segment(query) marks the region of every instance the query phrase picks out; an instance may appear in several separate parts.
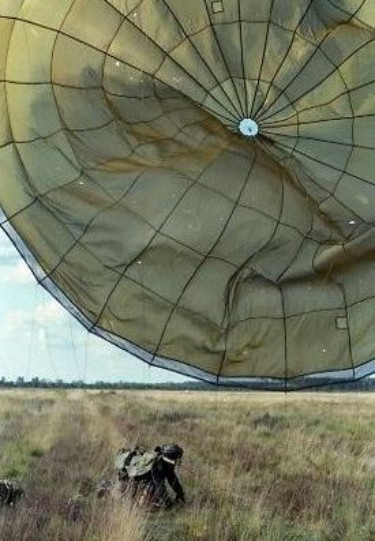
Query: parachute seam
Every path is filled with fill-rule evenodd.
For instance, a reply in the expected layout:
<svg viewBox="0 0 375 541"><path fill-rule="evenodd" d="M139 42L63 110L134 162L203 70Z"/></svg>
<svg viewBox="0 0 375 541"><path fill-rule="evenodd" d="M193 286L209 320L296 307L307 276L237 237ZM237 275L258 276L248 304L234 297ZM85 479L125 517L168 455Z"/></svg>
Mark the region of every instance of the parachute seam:
<svg viewBox="0 0 375 541"><path fill-rule="evenodd" d="M221 87L222 83L217 77L215 73L211 68L197 46L194 43L191 39L190 34L187 34L184 28L178 19L176 15L166 0L161 0L166 7L172 15L175 21L178 26L182 31L185 37L185 39L172 49L169 53L181 45L184 41L188 41L192 46L200 58L203 63L209 71L215 80L218 86L231 104L233 108L238 116L241 112L238 110L236 105L232 100L231 96ZM202 33L202 30L196 34ZM205 2L206 9L207 11L207 6ZM207 28L210 28L209 24Z"/></svg>
<svg viewBox="0 0 375 541"><path fill-rule="evenodd" d="M331 73L337 72L346 90L346 94L350 109L352 114L351 119L352 120L351 127L351 133L352 145L348 154L345 164L345 169L346 169L350 161L354 151L354 117L355 113L351 98L351 95L345 79L342 74L340 68L342 64L346 62L351 56L350 55L343 61L341 65L337 65L335 63L322 48L322 44L324 40L322 40L317 46L317 50L320 50L323 55L330 64L334 67L334 71ZM340 178L336 182L335 188L331 194L332 196L334 194L344 175L344 170L342 170ZM328 79L331 76L329 75L315 87L309 90L312 90L318 87L323 81ZM303 95L296 99L293 103L297 103L305 94L301 94ZM297 146L297 139L293 147L292 154ZM297 112L297 123L299 120L298 110ZM297 124L297 130L299 135L299 124ZM363 45L365 46L370 42L368 42ZM306 136L305 139L309 139ZM330 32L328 35L332 34ZM354 53L350 53L353 55Z"/></svg>
<svg viewBox="0 0 375 541"><path fill-rule="evenodd" d="M357 10L352 14L341 7L333 3L332 0L328 0L328 3L333 7L338 10L347 15L349 15L350 18L348 22L349 22L354 19L355 20L362 24L371 31L375 30L374 29L371 25L369 25L357 17L357 14L361 11L367 0L362 0L361 4Z"/></svg>
<svg viewBox="0 0 375 541"><path fill-rule="evenodd" d="M278 218L275 220L275 224L273 229L270 235L264 244L248 257L245 260L237 269L228 281L227 288L231 289L231 283L235 281L240 272L247 268L251 262L255 257L266 249L272 242L276 235L281 224L280 220L282 215L283 209L284 187L284 182L281 183L280 198L281 198ZM227 304L227 300L229 296L229 292L227 289L226 296L226 306ZM275 285L276 285L275 281L269 280ZM231 309L227 306L228 311ZM282 178L284 178L284 170Z"/></svg>
<svg viewBox="0 0 375 541"><path fill-rule="evenodd" d="M304 311L298 311L291 313L285 313L285 319L287 320L291 319L298 318L312 314L325 313L341 311L345 311L345 305L341 306L338 306L334 308L329 308L315 309ZM245 323L249 321L261 319L262 320L280 320L284 318L283 313L278 316L264 315L255 316L251 316L244 318L238 319L234 325L231 328L240 323ZM271 282L275 289L278 289L277 285ZM374 296L369 298L375 298L375 294ZM357 302L362 302L361 300Z"/></svg>
<svg viewBox="0 0 375 541"><path fill-rule="evenodd" d="M199 87L208 95L210 95L212 99L230 115L233 120L235 117L231 111L218 100L218 99L211 95L209 91L196 79L190 75L183 65L170 56L169 52L164 49L154 39L149 36L129 18L130 14L134 12L138 7L134 8L125 16L114 6L109 3L108 0L103 0L110 8L118 13L132 26L137 30L151 43L160 51L165 55L159 67L152 76L159 80L165 84L162 80L155 76L165 62L165 57L167 57L172 63L183 71L187 77L195 83ZM217 111L210 109L214 115ZM185 39L181 43L189 38L185 37ZM176 89L172 85L172 88Z"/></svg>
<svg viewBox="0 0 375 541"><path fill-rule="evenodd" d="M369 185L373 186L373 183L370 181L353 173L349 173L331 164L324 162L323 161L311 156L295 147L293 152L305 157L312 161L325 166L334 170L340 173L346 173L350 176ZM356 216L365 223L369 224L372 222L368 222L358 215L351 209L350 209L344 205L341 201L337 199L334 193L328 192L328 190L314 181L311 181L316 184L321 188L322 188L329 193L330 197L334 198L339 204L345 206L351 213ZM279 146L282 148L289 150L290 147L278 141L274 142L275 146Z"/></svg>
<svg viewBox="0 0 375 541"><path fill-rule="evenodd" d="M347 337L347 348L351 365L352 375L354 382L356 378L355 376L356 372L354 362L352 347L351 335L349 321L349 307L347 301L347 297L345 288L342 283L333 278L331 272L327 272L325 275L325 279L329 281L330 283L335 285L341 294L344 305L343 311L344 310L347 323L346 333ZM315 266L315 257L312 262L313 263L313 267L317 275L322 275Z"/></svg>
<svg viewBox="0 0 375 541"><path fill-rule="evenodd" d="M101 264L99 259L96 254L87 248L82 242L82 240L91 227L95 221L100 215L105 213L112 209L119 204L127 196L129 192L134 186L144 173L142 170L135 178L131 184L126 190L120 197L120 198L111 202L111 204L103 208L92 216L83 229L81 234L77 237L73 237L74 241L69 247L66 251L61 257L60 261L51 269L41 281L42 282L46 279L50 278L53 273L59 268L61 264L65 263L65 258L79 245ZM104 267L112 271L114 270L109 267Z"/></svg>
<svg viewBox="0 0 375 541"><path fill-rule="evenodd" d="M14 139L14 132L10 113L8 91L7 84L4 84L4 97L6 108L8 121L11 140L11 145L15 152L17 156L20 167L24 175L25 180L35 198L37 198L36 194L37 192L36 187L28 176L26 166L17 145L13 143ZM15 20L13 18L13 23L8 42L7 47L5 64L7 67L8 63L11 43L14 31L15 24Z"/></svg>
<svg viewBox="0 0 375 541"><path fill-rule="evenodd" d="M168 316L164 325L164 327L159 339L155 350L153 354L152 363L163 341L166 332L175 311L178 306L180 301L185 293L204 264L207 260L209 256L213 251L219 243L227 228L236 209L235 203L232 209L227 218L218 237L206 254L204 258L197 267L194 271L191 276L182 289L178 298L174 306ZM248 183L252 169L254 165L256 156L256 148L254 148L254 154L250 168L242 187L237 197L237 201L239 201L241 197L244 190Z"/></svg>
<svg viewBox="0 0 375 541"><path fill-rule="evenodd" d="M75 4L76 0L70 7L66 14L61 24L60 29L56 33L55 39L55 43L51 57L51 62L50 66L52 71L53 58L57 41L57 36L61 33L61 29L71 12ZM85 246L80 242L85 234L89 228L84 228L84 234L79 237L79 239L75 239L73 244L66 253L69 253L76 246L79 244L95 258L99 262L97 256L93 253ZM55 98L55 101L57 113L63 126L67 127L65 122L60 113L56 97ZM104 67L107 56L107 52L103 52L103 58L102 75L104 72ZM83 173L96 184L97 183L93 177L86 172ZM132 148L132 154L136 154L136 149L143 145L139 145ZM63 258L59 263L51 272L55 272L58 267L63 261ZM115 34L116 36L121 28L123 23L119 24L119 26ZM74 154L74 150L67 136L67 140L72 151ZM112 41L113 43L114 36L112 40L108 43L108 48L110 48ZM42 279L50 278L50 273ZM97 186L104 192L106 191L99 185ZM93 218L95 219L102 212L100 212ZM187 127L185 125L180 131L181 131ZM50 76L52 82L52 73L51 71ZM109 208L113 208L112 204ZM143 217L143 221L147 222L146 221ZM115 116L113 120L116 120ZM105 303L103 307L105 309ZM53 93L54 97L55 95L53 91Z"/></svg>
<svg viewBox="0 0 375 541"><path fill-rule="evenodd" d="M274 126L285 128L298 125L300 126L314 124L318 124L328 122L336 122L350 120L354 118L351 116L341 116L338 118L324 118L316 120L302 121L294 123L288 123L288 119L289 120L309 109L304 109L285 119L277 121L272 122L271 127ZM355 115L355 120L362 118L371 118L375 117L375 113L365 114ZM310 108L309 110L320 107L322 105L328 105L329 103L320 104ZM363 87L369 85L373 85L375 81L371 81L371 83L366 83ZM336 142L329 140L323 140L326 142ZM338 97L341 97L347 93L345 92ZM261 130L265 133L267 133L267 130ZM321 138L316 140L321 141ZM367 147L371 149L374 147ZM280 133L279 135L284 135ZM351 92L351 90L348 91Z"/></svg>
<svg viewBox="0 0 375 541"><path fill-rule="evenodd" d="M354 144L354 141L350 143L345 142L326 139L319 139L315 137L302 135L301 139L314 141L318 142L327 143L340 146L350 147L355 146L356 149L367 150L375 150L375 146L370 146ZM279 137L283 137L291 139L295 139L299 136L286 134L275 132L268 132L262 129L262 133L272 135L276 135ZM353 119L353 117L349 117L345 120ZM294 125L298 126L297 124ZM268 138L272 139L271 137Z"/></svg>
<svg viewBox="0 0 375 541"><path fill-rule="evenodd" d="M353 144L354 146L353 128L354 124L352 122L352 130ZM353 375L355 378L355 369L353 364ZM330 194L330 197L333 197L336 201L336 199L333 194ZM343 173L344 175L344 170L340 170L342 174ZM347 94L351 93L350 92L348 89ZM176 306L177 308L181 308L180 306ZM284 313L284 321L285 319L285 311ZM336 68L339 72L339 68L337 67ZM344 298L344 302L346 303L346 300ZM201 183L197 182L198 185ZM261 79L258 79L258 83L259 81ZM297 113L297 118L298 116L298 111ZM308 155L309 159L311 159L313 158L310 158ZM299 127L299 124L296 126ZM301 99L301 96L300 98L297 99ZM318 47L319 49L319 44ZM366 182L364 179L363 180ZM338 183L340 182L339 180ZM344 305L347 306L346 304ZM360 148L359 146L358 148ZM325 165L327 165L326 163ZM174 238L173 240L175 240ZM337 283L336 285L338 285ZM361 300L360 302L362 302ZM14 144L14 141L13 142ZM350 333L349 334L350 336Z"/></svg>
<svg viewBox="0 0 375 541"><path fill-rule="evenodd" d="M92 326L92 328L96 326L100 320L104 312L107 307L110 300L115 291L128 269L133 265L135 261L140 259L146 252L149 247L173 214L182 201L189 192L196 185L193 181L183 192L178 200L167 214L158 228L144 247L124 268L120 278L116 283L112 289L103 306L100 312ZM197 176L197 180L210 165L211 164L207 164Z"/></svg>
<svg viewBox="0 0 375 541"><path fill-rule="evenodd" d="M39 194L35 185L34 191L38 194L31 203L13 215L12 218L34 205L37 201L41 204L47 212L51 214L65 229L70 235L74 238L71 232L66 226L51 210L43 199L46 194ZM16 145L13 145L16 150L21 162L21 166L23 169L27 179L31 181L27 173L26 168L23 162ZM78 177L70 181L64 185L74 183L80 178L82 178L83 171L76 171L79 173ZM55 98L56 109L61 121L62 125L67 127L60 115L60 112ZM76 0L74 0L64 18L65 21L76 2ZM55 44L53 48L53 52L55 48L57 38L61 31L57 29L55 32ZM52 94L54 97L52 73L50 72L50 83L52 87ZM64 153L63 156L75 169L77 167L72 163ZM46 275L46 272L39 260L37 263ZM44 276L42 280L40 279L33 273L39 283L47 277L49 278L49 276ZM51 56L50 71L52 69L53 53ZM9 39L9 46L10 44L14 26L13 26L11 35ZM73 149L67 137L68 143L74 155ZM55 146L55 150L61 153L61 149ZM14 140L14 135L10 125L12 139ZM93 178L87 175L96 185L97 183ZM101 190L105 193L107 192L102 187L98 185ZM54 187L46 193L49 193L55 191ZM95 254L90 254L96 259ZM17 19L10 18L13 20L19 20ZM42 138L45 140L49 138ZM10 221L9 217L7 221ZM59 264L61 264L61 260Z"/></svg>
<svg viewBox="0 0 375 541"><path fill-rule="evenodd" d="M360 221L368 225L372 225L372 222L368 222L358 215L351 209L344 204L340 201L336 199L337 203L347 210L352 215L357 217ZM330 193L325 187L321 185L310 176L309 177L309 181L316 186L320 190L329 193L331 198L332 197ZM268 151L273 156L276 161L280 162L284 161L290 157L278 158L277 155L270 148ZM288 150L290 148L278 142L273 145L275 146L279 146ZM312 160L311 156L305 155L305 156ZM301 151L296 150L297 153L301 153ZM323 165L327 165L324 162ZM336 198L333 196L334 200Z"/></svg>
<svg viewBox="0 0 375 541"><path fill-rule="evenodd" d="M248 91L247 82L245 74L244 54L243 39L242 25L241 14L241 0L237 0L238 19L239 33L240 58L241 64L243 84L244 88L245 96L245 103L246 115L247 117L248 105Z"/></svg>
<svg viewBox="0 0 375 541"><path fill-rule="evenodd" d="M266 389L272 391L278 392L283 381L276 377L272 376L245 376L241 377L242 381L238 381L238 376L226 376L223 381L217 381L214 373L200 369L198 374L192 365L185 361L179 361L173 358L165 357L157 357L154 365L174 373L182 374L190 376L194 375L194 378L212 385L217 384L221 386L229 385L240 388L247 388ZM140 347L136 344L114 333L110 333L99 327L92 332L113 345L125 349L136 357L149 364L147 360L137 352L139 350L149 354L146 349ZM323 373L320 371L301 375L290 378L289 383L290 389L302 389L314 387L320 388L326 386L328 382L320 383L316 383L310 378ZM357 363L356 373L367 364L370 368L359 377L356 376L356 381L362 379L375 371L375 367L371 368L374 363L372 359ZM23 243L17 242L10 231L4 229L5 234L12 239L21 257L26 261L25 254L27 250ZM61 300L55 295L59 292L53 283L54 289L48 288L51 295L59 302L66 307L66 301L71 304L76 308L78 308L65 297L67 301ZM324 370L324 375L339 375L348 371L348 368ZM78 309L78 316L76 312L72 313L73 317L82 324L87 327L86 318ZM167 360L172 362L179 367L179 369L170 367L164 365L163 360ZM337 381L340 383L351 383L350 379L346 378ZM375 295L359 301L364 302L375 298ZM306 383L302 385L298 383L299 379ZM119 338L119 344L114 340ZM292 387L293 381L297 383ZM269 384L266 382L272 382L274 385ZM352 304L358 304L358 302Z"/></svg>
<svg viewBox="0 0 375 541"><path fill-rule="evenodd" d="M228 305L228 291L227 293L225 303L225 310L226 314L225 316L228 321L225 331L224 344L224 349L221 360L219 368L217 372L217 383L219 380L226 360L228 340L229 340L229 331L231 327L230 323L231 315L231 311ZM282 214L284 206L284 197L285 193L284 182L281 182L281 198L279 212L279 218L276 223L276 225L271 235L265 244L254 254L249 258L248 257L246 261L242 266L242 270L247 265L256 254L261 252L271 243L275 236L279 227L279 220ZM253 166L256 161L256 151L255 156L247 179L246 184L247 185L251 177ZM284 331L286 334L285 310L283 304L283 297L281 306L283 313ZM284 366L286 365L287 359L285 350ZM277 290L278 288L281 294L281 288L276 284ZM234 277L233 275L228 283L228 286L230 282Z"/></svg>
<svg viewBox="0 0 375 541"><path fill-rule="evenodd" d="M0 19L11 20L20 22L24 24L27 24L50 31L67 38L98 52L101 54L105 54L102 49L96 46L79 39L65 32L61 29L52 28L37 22L26 19L20 19L16 17L1 16ZM156 74L158 70L154 73L151 73L141 70L134 65L128 62L124 62L124 60L107 52L107 56L128 66L143 74L148 75L159 81L162 85L172 89L174 92L178 92L176 88L159 78ZM218 113L213 109L206 105L205 104L205 109L213 114L233 123L234 115L230 118ZM199 102L193 102L201 105L203 105ZM192 81L197 82L192 78L190 77ZM209 93L202 87L207 93ZM135 26L138 30L140 29Z"/></svg>
<svg viewBox="0 0 375 541"><path fill-rule="evenodd" d="M250 114L251 119L253 116L254 105L255 105L257 98L257 93L258 95L260 81L262 76L267 49L270 30L272 13L274 8L275 0L271 0L270 7L269 16L267 20L267 27L265 40L263 50L260 67L259 74L257 81L252 104ZM242 54L243 55L243 46L241 47ZM242 55L242 60L244 59ZM247 91L247 84L246 89ZM240 0L237 1L240 2Z"/></svg>
<svg viewBox="0 0 375 541"><path fill-rule="evenodd" d="M214 24L211 15L210 11L208 8L206 0L204 3L208 19L210 23L205 28L200 30L200 33L207 29L207 28L212 30L212 34L216 44L220 52L221 57L225 66L226 71L228 76L228 80L232 82L232 86L234 90L238 103L241 115L245 115L242 105L240 96L236 85L232 80L230 76L229 68L227 60L224 54L224 52L217 34L216 28L216 24Z"/></svg>
<svg viewBox="0 0 375 541"><path fill-rule="evenodd" d="M373 42L372 38L367 41L356 48L337 66L322 48L324 41L333 34L334 29L327 33L319 43L314 43L303 36L298 34L303 40L315 47L314 51L305 63L288 83L282 91L262 114L259 118L263 121L267 120L273 116L279 114L289 107L289 104L278 109L267 116L264 116L277 102L280 97L297 79L314 58L317 52L320 51L326 59L332 66L332 70L317 83L309 88L295 99L293 103L295 104L331 77L333 73L338 72L341 79L345 86L346 86L343 78L340 72L339 67L341 66L361 50ZM303 108L302 110L299 112L303 112Z"/></svg>
<svg viewBox="0 0 375 541"><path fill-rule="evenodd" d="M41 194L36 198L27 206L8 217L6 221L11 220L31 206L37 201L42 202L42 198L51 193L65 188L70 184L75 183L78 179L82 178L81 173L79 176L65 184ZM204 253L199 251L164 232L159 231L152 223L146 220L143 216L139 216L148 226L161 235L172 240L178 244L190 250L203 257ZM75 237L71 231L67 229L74 240L73 244L62 257L62 260L75 246L79 244L92 256L100 263L95 253L88 249L85 245L80 242L84 235L80 236L79 238ZM239 203L237 207L253 211L264 216L272 221L278 221L275 217L254 207ZM279 220L280 225L282 225L293 230L305 239L309 239L322 245L317 239L310 237L291 224ZM205 185L197 181L195 184L204 188L223 197L232 204L235 202L224 194ZM90 224L103 212L105 212L119 203L126 194L123 194L119 200L113 200L113 204L99 212L90 220ZM224 258L210 256L210 259L222 261L238 269L234 263ZM51 273L54 272L63 261L54 267L54 269L47 274L46 278L50 278ZM127 194L136 183L134 181L127 191ZM115 267L106 266L107 269L114 270ZM47 205L48 211L56 218ZM63 222L60 224L66 226Z"/></svg>
<svg viewBox="0 0 375 541"><path fill-rule="evenodd" d="M186 360L177 360L172 357L165 356L161 357L157 357L152 361L154 365L172 372L192 376L196 379L212 384L219 385L229 385L248 389L251 385L254 388L279 391L282 384L284 387L284 379L273 376L225 376L222 381L217 379L216 374L208 370L198 369L198 372L211 377L210 379L197 375L197 369ZM151 366L151 362L146 360L136 351L140 349L143 352L151 356L153 354L144 348L141 348L136 344L123 338L115 333L109 333L103 329L99 328L93 333L119 347L125 349ZM296 381L310 378L312 376L322 374L321 370L295 376L289 378L289 389L293 389L292 384ZM293 387L296 389L301 389L315 387L323 387L333 382L317 384L313 382L305 385L298 384ZM344 368L340 369L328 369L324 370L324 375L329 374L338 374L351 371L351 368ZM163 361L169 361L177 365L182 365L183 369L175 369L165 365ZM372 359L358 364L357 369L367 364L375 364ZM271 381L276 383L277 387L270 387L264 384L265 381ZM375 366L360 378L356 377L356 381L375 371ZM115 342L111 337L118 338L122 346ZM337 381L350 383L351 379L347 379ZM247 380L244 382L238 382L238 379ZM99 331L104 331L104 337ZM122 344L126 341L127 347ZM134 346L134 350L128 346Z"/></svg>
<svg viewBox="0 0 375 541"><path fill-rule="evenodd" d="M350 330L349 323L349 317L346 293L344 286L331 278L330 281L335 284L341 292L345 312L348 325L347 329L348 351L352 368L353 379L355 380L355 369L354 365ZM345 87L347 92L348 100L352 115L351 118L351 132L352 146L345 163L345 169L346 169L353 153L354 141L354 108L352 102L350 93L345 80L341 73L339 67L336 67L343 84ZM287 330L285 316L285 299L282 291L282 293L284 316L285 340L287 340ZM332 197L344 174L344 170L342 170L340 179L336 182L336 186L331 195ZM297 137L300 135L299 115L297 110ZM312 219L310 233L314 225L313 213L311 213ZM313 257L312 264L315 271L319 276L314 264L315 257ZM293 153L296 149L297 143L297 139L296 137L296 142L293 148ZM329 60L330 60L327 56L324 51L322 51L323 55ZM285 385L285 393L287 390L287 382ZM285 347L287 353L287 341ZM287 380L287 368L286 370L286 382ZM319 49L322 46L318 45ZM320 208L321 203L320 201L319 206ZM303 243L302 243L300 247L301 248Z"/></svg>
<svg viewBox="0 0 375 541"><path fill-rule="evenodd" d="M282 60L274 73L264 97L263 102L259 106L255 112L254 117L259 119L259 114L263 109L268 97L272 87L274 87L274 82L285 62L293 46L294 41L299 27L309 11L314 1L315 0L310 0L310 1L307 7L294 30L291 30L281 25L277 25L276 21L272 21L272 24L279 26L284 30L292 32L292 37L289 44L284 56ZM269 109L267 108L263 111L265 112ZM282 89L280 94L281 96Z"/></svg>

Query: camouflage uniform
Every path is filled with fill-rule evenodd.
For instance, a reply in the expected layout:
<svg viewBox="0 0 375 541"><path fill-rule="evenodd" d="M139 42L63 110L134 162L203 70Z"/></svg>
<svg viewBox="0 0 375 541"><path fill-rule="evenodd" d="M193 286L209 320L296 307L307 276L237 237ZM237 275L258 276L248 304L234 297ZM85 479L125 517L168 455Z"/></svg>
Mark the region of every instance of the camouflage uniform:
<svg viewBox="0 0 375 541"><path fill-rule="evenodd" d="M18 501L24 497L24 492L22 488L16 483L5 479L0 479L0 506L7 505L11 506L18 502Z"/></svg>
<svg viewBox="0 0 375 541"><path fill-rule="evenodd" d="M184 492L181 484L175 472L176 463L182 456L183 450L175 444L170 445L156 448L152 453L135 450L127 453L124 461L124 465L119 473L119 477L122 483L126 484L126 488L130 493L131 497L143 507L151 507L158 508L163 507L168 508L174 503L168 492L167 483L176 495L176 501L185 502L185 497Z"/></svg>
<svg viewBox="0 0 375 541"><path fill-rule="evenodd" d="M139 477L132 480L132 487L131 492L132 498L137 499L141 505L147 506L151 504L152 506L169 508L174 503L169 494L166 484L167 482L176 495L176 501L185 501L185 495L181 484L175 472L175 465L165 461L161 455L156 459L151 471Z"/></svg>

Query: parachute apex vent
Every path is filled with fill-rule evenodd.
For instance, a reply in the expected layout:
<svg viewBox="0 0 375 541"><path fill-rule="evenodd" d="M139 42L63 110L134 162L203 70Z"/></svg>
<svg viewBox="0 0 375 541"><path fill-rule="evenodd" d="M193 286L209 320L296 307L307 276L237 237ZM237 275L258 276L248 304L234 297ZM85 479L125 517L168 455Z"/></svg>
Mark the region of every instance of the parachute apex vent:
<svg viewBox="0 0 375 541"><path fill-rule="evenodd" d="M258 134L259 130L258 124L252 119L250 118L243 118L239 124L239 129L242 135L246 136L247 137L254 137Z"/></svg>

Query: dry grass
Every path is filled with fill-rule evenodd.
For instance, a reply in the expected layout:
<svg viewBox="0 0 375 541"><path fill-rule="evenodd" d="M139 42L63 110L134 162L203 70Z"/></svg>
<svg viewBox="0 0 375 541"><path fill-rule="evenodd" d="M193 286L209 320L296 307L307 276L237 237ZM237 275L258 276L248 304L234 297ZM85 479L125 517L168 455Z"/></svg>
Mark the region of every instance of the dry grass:
<svg viewBox="0 0 375 541"><path fill-rule="evenodd" d="M375 397L366 395L300 393L288 396L262 393L124 392L8 391L0 395L0 475L16 477L22 481L28 496L17 508L0 510L0 539L35 541L319 541L373 541L375 537L375 420L373 416ZM176 440L186 451L180 475L187 492L187 506L156 515L146 515L126 501L99 500L92 494L85 499L78 519L72 522L67 511L70 498L78 493L82 484L91 485L112 474L113 455L122 444L150 446Z"/></svg>

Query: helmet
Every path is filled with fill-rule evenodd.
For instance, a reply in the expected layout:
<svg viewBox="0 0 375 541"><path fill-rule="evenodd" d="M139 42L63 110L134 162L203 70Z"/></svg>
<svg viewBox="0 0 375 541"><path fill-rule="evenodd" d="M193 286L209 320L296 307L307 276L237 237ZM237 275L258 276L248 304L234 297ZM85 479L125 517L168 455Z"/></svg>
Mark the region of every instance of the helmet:
<svg viewBox="0 0 375 541"><path fill-rule="evenodd" d="M175 444L166 444L161 447L161 453L163 458L170 462L174 463L178 460L182 458L183 454L183 450L179 445Z"/></svg>

